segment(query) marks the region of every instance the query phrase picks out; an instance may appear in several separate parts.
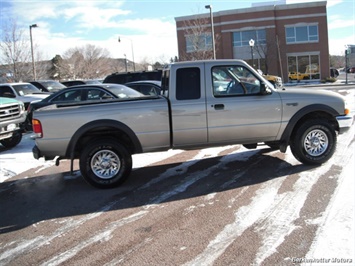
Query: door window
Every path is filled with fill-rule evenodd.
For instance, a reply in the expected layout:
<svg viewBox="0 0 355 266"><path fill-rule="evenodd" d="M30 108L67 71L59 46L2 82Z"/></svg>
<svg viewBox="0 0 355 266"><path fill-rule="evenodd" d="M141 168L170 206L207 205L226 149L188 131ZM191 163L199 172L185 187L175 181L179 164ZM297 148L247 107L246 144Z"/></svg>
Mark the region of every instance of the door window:
<svg viewBox="0 0 355 266"><path fill-rule="evenodd" d="M242 66L218 66L212 68L213 86L213 92L215 97L231 96L254 95L260 93L260 86L261 82L250 70Z"/></svg>

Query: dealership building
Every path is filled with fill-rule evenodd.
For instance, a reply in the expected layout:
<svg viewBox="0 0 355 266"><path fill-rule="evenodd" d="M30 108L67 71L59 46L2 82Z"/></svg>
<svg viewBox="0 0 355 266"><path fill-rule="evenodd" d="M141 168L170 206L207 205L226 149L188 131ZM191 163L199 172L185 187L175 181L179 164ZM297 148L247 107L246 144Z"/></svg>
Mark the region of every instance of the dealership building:
<svg viewBox="0 0 355 266"><path fill-rule="evenodd" d="M176 23L179 54L180 60L189 60L213 58L213 42L216 59L242 59L265 73L281 76L284 82L299 79L316 80L323 79L330 76L329 71L329 55L326 1L297 4L287 4L283 1L276 4L253 5L251 8L247 8L213 12L211 6L206 6L210 11L210 13L192 15L175 18ZM212 27L214 32L214 38L212 38Z"/></svg>

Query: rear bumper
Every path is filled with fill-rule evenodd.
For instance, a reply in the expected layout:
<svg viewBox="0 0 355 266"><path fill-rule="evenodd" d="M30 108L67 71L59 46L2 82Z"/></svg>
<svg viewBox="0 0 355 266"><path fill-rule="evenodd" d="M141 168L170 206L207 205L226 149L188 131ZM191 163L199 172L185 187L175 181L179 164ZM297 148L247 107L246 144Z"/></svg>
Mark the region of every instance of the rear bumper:
<svg viewBox="0 0 355 266"><path fill-rule="evenodd" d="M42 158L43 157L45 161L50 160L52 160L56 158L56 156L44 156L41 152L39 148L35 145L32 149L33 157L36 159Z"/></svg>
<svg viewBox="0 0 355 266"><path fill-rule="evenodd" d="M343 116L338 116L336 117L339 127L339 134L341 134L349 130L352 125L354 121L354 116L350 115L345 115Z"/></svg>

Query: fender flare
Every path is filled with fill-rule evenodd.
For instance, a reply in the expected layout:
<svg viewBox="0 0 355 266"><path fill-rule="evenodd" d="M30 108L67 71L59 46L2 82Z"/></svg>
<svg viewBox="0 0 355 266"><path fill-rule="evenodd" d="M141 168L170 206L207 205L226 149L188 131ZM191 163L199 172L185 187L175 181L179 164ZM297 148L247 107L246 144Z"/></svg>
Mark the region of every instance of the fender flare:
<svg viewBox="0 0 355 266"><path fill-rule="evenodd" d="M136 153L141 153L142 151L142 147L140 142L138 138L132 129L125 124L121 122L114 120L106 119L102 119L104 120L98 120L92 121L82 126L75 132L70 141L66 152L67 156L73 161L74 160L75 148L78 142L85 133L96 128L104 127L108 127L124 132L131 140L133 144L133 152Z"/></svg>
<svg viewBox="0 0 355 266"><path fill-rule="evenodd" d="M328 113L330 116L335 117L339 115L339 113L333 108L329 106L321 104L312 104L301 109L293 115L291 119L289 121L281 137L280 142L280 151L282 152L286 152L287 146L289 145L289 141L293 131L297 123L305 116L311 113L322 112Z"/></svg>

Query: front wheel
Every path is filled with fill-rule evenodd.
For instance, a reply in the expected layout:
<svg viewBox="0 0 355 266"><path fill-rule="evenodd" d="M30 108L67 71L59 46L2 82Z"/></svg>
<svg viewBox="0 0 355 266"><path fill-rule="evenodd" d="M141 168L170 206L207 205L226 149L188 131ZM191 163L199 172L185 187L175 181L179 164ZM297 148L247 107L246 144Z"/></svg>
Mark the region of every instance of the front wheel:
<svg viewBox="0 0 355 266"><path fill-rule="evenodd" d="M13 134L11 138L1 140L0 142L4 147L8 148L12 148L19 144L21 142L22 138L22 133L18 131L14 133Z"/></svg>
<svg viewBox="0 0 355 266"><path fill-rule="evenodd" d="M112 140L98 140L87 146L83 151L80 157L80 171L85 180L90 184L98 188L111 188L116 187L123 183L128 177L132 168L132 160L131 155L123 145Z"/></svg>
<svg viewBox="0 0 355 266"><path fill-rule="evenodd" d="M295 158L301 162L305 164L314 165L318 165L323 163L329 160L332 156L335 151L336 147L336 133L334 129L327 121L321 120L311 120L306 122L298 128L291 142L290 148Z"/></svg>

